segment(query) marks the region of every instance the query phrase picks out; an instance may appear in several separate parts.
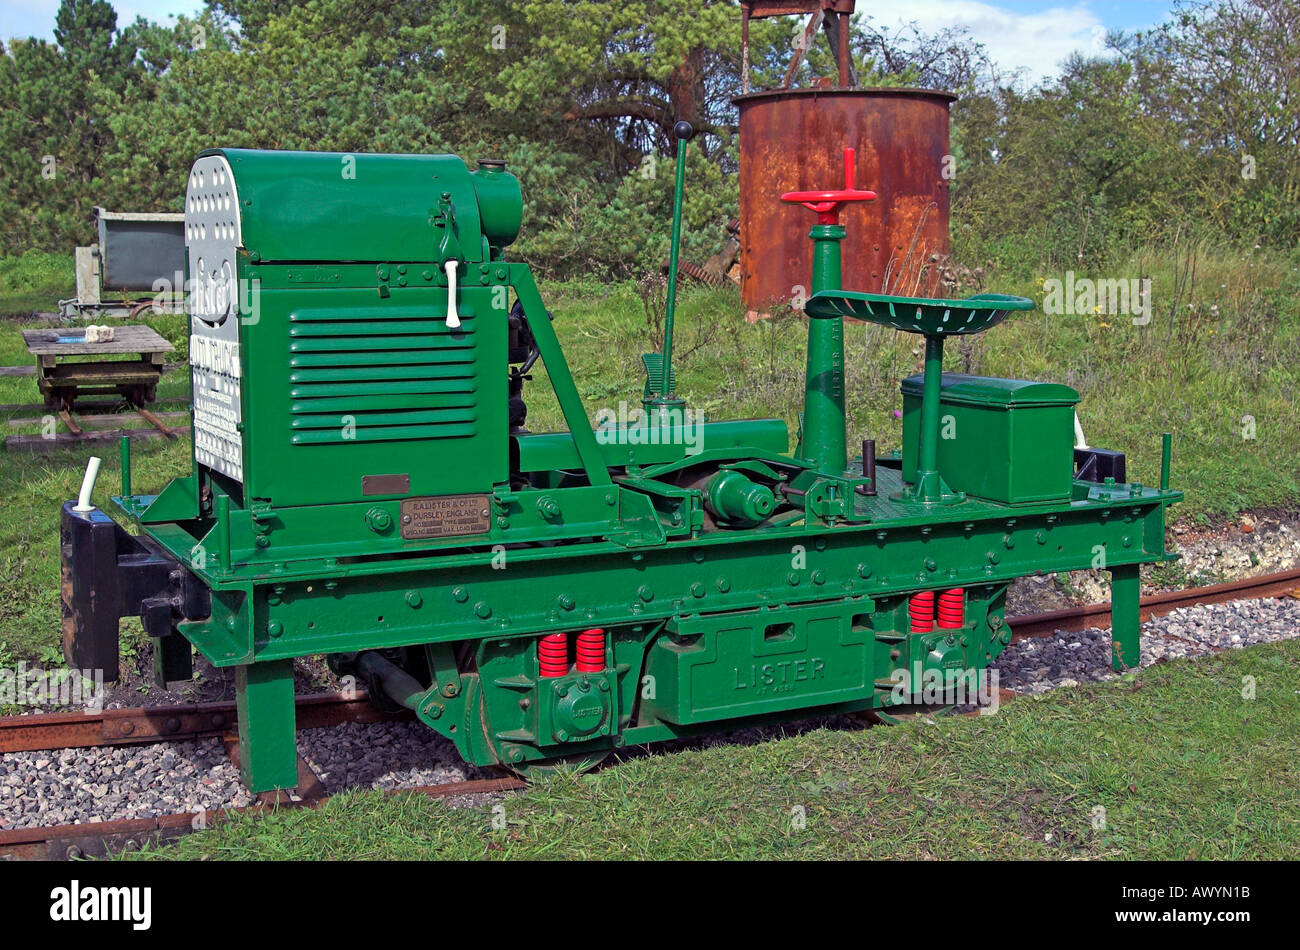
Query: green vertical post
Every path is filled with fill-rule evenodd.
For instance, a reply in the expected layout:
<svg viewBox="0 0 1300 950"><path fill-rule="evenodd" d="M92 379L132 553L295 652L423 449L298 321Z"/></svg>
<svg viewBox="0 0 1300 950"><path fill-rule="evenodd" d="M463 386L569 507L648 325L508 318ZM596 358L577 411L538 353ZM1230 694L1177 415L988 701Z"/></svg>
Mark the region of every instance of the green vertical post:
<svg viewBox="0 0 1300 950"><path fill-rule="evenodd" d="M1168 491L1170 488L1171 451L1172 433L1164 433L1162 437L1162 459L1161 464L1160 487L1162 491Z"/></svg>
<svg viewBox="0 0 1300 950"><path fill-rule="evenodd" d="M236 682L241 778L253 793L295 788L298 783L294 687L292 659L286 659L236 666Z"/></svg>
<svg viewBox="0 0 1300 950"><path fill-rule="evenodd" d="M130 497L132 493L131 482L130 437L123 435L120 440L121 472L121 494L124 499Z"/></svg>
<svg viewBox="0 0 1300 950"><path fill-rule="evenodd" d="M804 414L801 447L803 459L823 474L842 475L847 467L844 370L843 319L836 317L809 318ZM813 242L812 293L842 289L840 243L847 233L841 225L817 224L811 229L809 235Z"/></svg>
<svg viewBox="0 0 1300 950"><path fill-rule="evenodd" d="M677 139L677 149L667 294L665 313L662 358L662 389L667 390L671 387L671 355L678 276L685 166L687 143L693 134L693 129L689 123L682 121L674 126L674 135ZM670 391L663 391L657 394L666 400L673 395Z"/></svg>
<svg viewBox="0 0 1300 950"><path fill-rule="evenodd" d="M1112 668L1118 672L1138 666L1140 659L1140 564L1130 564L1111 568L1112 587L1111 602L1112 624Z"/></svg>
<svg viewBox="0 0 1300 950"><path fill-rule="evenodd" d="M941 407L943 337L939 335L927 335L925 339L925 353L921 423L918 448L917 495L920 500L930 502L940 500L943 493L937 462Z"/></svg>
<svg viewBox="0 0 1300 950"><path fill-rule="evenodd" d="M217 494L214 503L214 510L217 544L216 561L218 568L222 571L229 571L232 565L230 534L230 497L224 494Z"/></svg>

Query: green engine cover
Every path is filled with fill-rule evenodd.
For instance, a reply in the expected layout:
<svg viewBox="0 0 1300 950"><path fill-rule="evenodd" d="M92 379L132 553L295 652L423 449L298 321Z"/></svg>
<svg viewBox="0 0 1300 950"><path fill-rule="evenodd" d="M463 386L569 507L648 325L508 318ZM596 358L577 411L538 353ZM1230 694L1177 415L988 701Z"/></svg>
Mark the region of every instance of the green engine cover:
<svg viewBox="0 0 1300 950"><path fill-rule="evenodd" d="M221 149L200 154L191 172L186 200L196 463L227 478L225 488L248 504L261 501L277 508L422 496L486 494L507 479L509 458L506 375L508 275L500 250L519 234L522 195L517 180L493 162L473 172L456 156L285 152ZM389 514L369 526L379 534L420 527L394 524ZM480 518L481 498L462 499L466 517Z"/></svg>
<svg viewBox="0 0 1300 950"><path fill-rule="evenodd" d="M457 237L466 262L477 263L487 258L484 242L499 247L511 244L519 232L523 209L519 181L492 163L471 174L463 160L453 155L412 155L221 149L204 151L199 157L220 156L228 164L237 202L238 225L244 248L260 262L289 261L338 262L439 261L431 219L444 192L455 207Z"/></svg>

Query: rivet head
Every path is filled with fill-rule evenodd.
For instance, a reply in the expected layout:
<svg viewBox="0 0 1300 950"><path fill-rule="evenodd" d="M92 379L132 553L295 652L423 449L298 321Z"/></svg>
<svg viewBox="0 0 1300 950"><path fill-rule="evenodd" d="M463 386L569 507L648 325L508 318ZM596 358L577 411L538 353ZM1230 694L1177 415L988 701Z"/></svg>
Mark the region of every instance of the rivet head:
<svg viewBox="0 0 1300 950"><path fill-rule="evenodd" d="M567 611L572 610L575 606L576 602L574 597L570 594L566 593L562 593L557 598L557 602L561 608Z"/></svg>
<svg viewBox="0 0 1300 950"><path fill-rule="evenodd" d="M719 592L724 593L728 592L731 587L729 580L724 577L719 577L716 581L715 585Z"/></svg>
<svg viewBox="0 0 1300 950"><path fill-rule="evenodd" d="M267 635L273 638L279 638L283 633L283 624L278 620L270 620L267 625Z"/></svg>
<svg viewBox="0 0 1300 950"><path fill-rule="evenodd" d="M462 586L459 586L453 589L452 594L456 601L462 603L466 602L468 598L468 592L466 588Z"/></svg>
<svg viewBox="0 0 1300 950"><path fill-rule="evenodd" d="M857 567L857 571L860 577L865 579L870 577L872 572L870 565L861 562Z"/></svg>
<svg viewBox="0 0 1300 950"><path fill-rule="evenodd" d="M813 583L817 585L821 585L825 583L826 577L824 571L818 570L813 573L812 578Z"/></svg>
<svg viewBox="0 0 1300 950"><path fill-rule="evenodd" d="M637 591L639 598L647 603L653 600L654 596L653 590L647 585L641 585Z"/></svg>
<svg viewBox="0 0 1300 950"><path fill-rule="evenodd" d="M492 609L486 601L479 601L475 607L475 613L479 618L486 619L490 617L492 613Z"/></svg>
<svg viewBox="0 0 1300 950"><path fill-rule="evenodd" d="M405 600L408 605L413 608L417 608L421 606L423 602L423 598L419 591L415 590L408 590L405 595Z"/></svg>
<svg viewBox="0 0 1300 950"><path fill-rule="evenodd" d="M706 592L703 584L697 582L692 585L690 590L693 596L697 598L701 598L704 597Z"/></svg>
<svg viewBox="0 0 1300 950"><path fill-rule="evenodd" d="M790 586L798 586L800 582L800 578L798 574L792 571L787 576L787 581Z"/></svg>

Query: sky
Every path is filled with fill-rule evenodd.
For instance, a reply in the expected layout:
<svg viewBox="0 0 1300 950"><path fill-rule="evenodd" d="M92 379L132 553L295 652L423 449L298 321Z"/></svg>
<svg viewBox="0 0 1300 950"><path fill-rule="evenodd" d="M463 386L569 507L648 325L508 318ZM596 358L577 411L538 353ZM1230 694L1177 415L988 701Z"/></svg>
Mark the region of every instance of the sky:
<svg viewBox="0 0 1300 950"><path fill-rule="evenodd" d="M882 26L915 21L924 31L934 32L949 26L964 26L985 46L993 60L1006 74L1023 68L1025 79L1033 83L1056 74L1058 64L1072 52L1100 52L1106 30L1137 30L1162 22L1174 0L900 0L858 0L857 11L868 14ZM59 0L0 0L0 38L33 36L51 39ZM119 26L141 17L164 22L168 14L193 13L203 5L195 0L115 0Z"/></svg>

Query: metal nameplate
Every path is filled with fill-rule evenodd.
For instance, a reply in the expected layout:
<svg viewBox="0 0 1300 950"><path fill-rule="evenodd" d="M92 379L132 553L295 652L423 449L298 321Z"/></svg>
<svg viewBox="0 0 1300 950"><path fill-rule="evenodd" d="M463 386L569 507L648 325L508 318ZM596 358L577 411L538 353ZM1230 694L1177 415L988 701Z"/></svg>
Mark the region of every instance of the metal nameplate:
<svg viewBox="0 0 1300 950"><path fill-rule="evenodd" d="M401 502L401 534L404 539L423 539L482 534L488 532L490 525L490 502L488 494L429 496L406 499Z"/></svg>
<svg viewBox="0 0 1300 950"><path fill-rule="evenodd" d="M361 480L363 496L402 494L410 493L410 474L393 474L391 475L364 475Z"/></svg>

